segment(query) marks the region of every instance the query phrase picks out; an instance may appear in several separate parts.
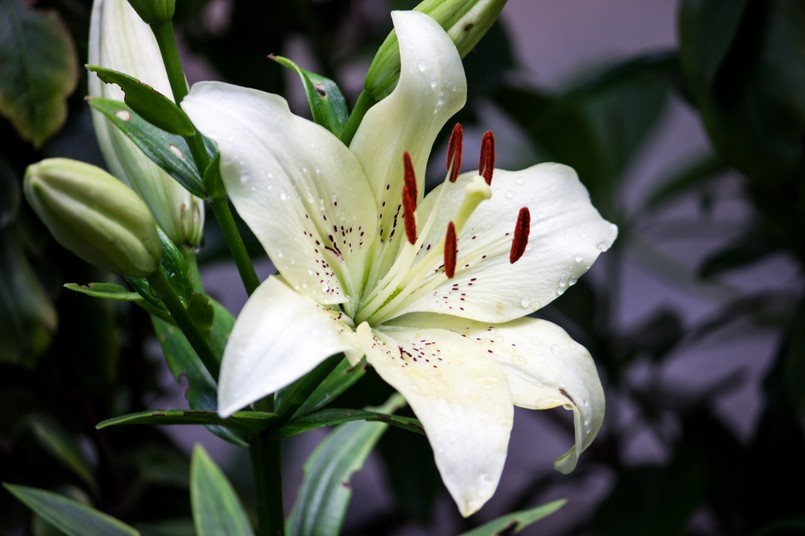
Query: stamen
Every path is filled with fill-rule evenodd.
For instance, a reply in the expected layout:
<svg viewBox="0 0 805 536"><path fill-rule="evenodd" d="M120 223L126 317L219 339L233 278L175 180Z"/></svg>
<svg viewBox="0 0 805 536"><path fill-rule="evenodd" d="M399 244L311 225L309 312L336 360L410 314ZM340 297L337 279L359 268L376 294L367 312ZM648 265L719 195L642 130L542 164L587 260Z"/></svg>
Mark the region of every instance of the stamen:
<svg viewBox="0 0 805 536"><path fill-rule="evenodd" d="M417 187L415 175L409 153L405 151L404 156L404 183L402 195L403 214L406 236L410 244L414 245L416 242L416 225L415 212L417 200Z"/></svg>
<svg viewBox="0 0 805 536"><path fill-rule="evenodd" d="M510 253L510 263L513 264L522 257L526 249L530 230L530 212L527 206L520 209L516 223Z"/></svg>
<svg viewBox="0 0 805 536"><path fill-rule="evenodd" d="M447 278L452 279L455 273L457 250L457 238L454 224L451 220L448 224L445 240L444 251L444 271Z"/></svg>
<svg viewBox="0 0 805 536"><path fill-rule="evenodd" d="M479 168L479 175L482 175L487 184L491 185L494 168L496 154L495 151L495 142L493 133L491 131L487 131L484 135L482 141Z"/></svg>
<svg viewBox="0 0 805 536"><path fill-rule="evenodd" d="M409 242L413 246L416 242L416 221L414 212L416 204L416 198L412 196L408 187L407 186L403 188L402 200L404 213L403 214L406 235Z"/></svg>
<svg viewBox="0 0 805 536"><path fill-rule="evenodd" d="M408 190L414 203L414 209L416 208L416 204L418 193L415 174L409 153L406 151L404 154L404 191Z"/></svg>
<svg viewBox="0 0 805 536"><path fill-rule="evenodd" d="M447 170L450 182L456 182L458 177L461 165L463 137L463 130L460 124L458 122L454 127L449 140L447 159Z"/></svg>

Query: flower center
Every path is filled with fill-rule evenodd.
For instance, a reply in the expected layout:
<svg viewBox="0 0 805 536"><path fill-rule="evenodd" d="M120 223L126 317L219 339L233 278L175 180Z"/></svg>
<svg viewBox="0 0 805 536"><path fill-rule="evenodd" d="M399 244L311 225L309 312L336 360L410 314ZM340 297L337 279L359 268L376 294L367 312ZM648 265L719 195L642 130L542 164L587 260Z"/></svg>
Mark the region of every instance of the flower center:
<svg viewBox="0 0 805 536"><path fill-rule="evenodd" d="M356 324L367 321L374 326L395 317L402 308L448 279L452 279L459 269L460 247L458 237L468 220L480 204L491 197L495 157L495 141L492 132L485 133L482 140L478 174L463 183L463 195L446 197L451 188L460 188L457 181L461 164L463 132L458 123L453 129L448 146L446 179L439 191L429 194L438 196L433 203L417 210L417 182L408 152L403 155L404 177L402 196L403 217L407 241L401 249L391 268L363 298L354 319ZM524 254L528 242L530 215L528 208L524 206L519 212L513 235L509 260L513 264ZM424 225L419 229L417 216L424 219ZM452 218L446 220L445 211L453 211ZM461 199L458 205L450 199Z"/></svg>

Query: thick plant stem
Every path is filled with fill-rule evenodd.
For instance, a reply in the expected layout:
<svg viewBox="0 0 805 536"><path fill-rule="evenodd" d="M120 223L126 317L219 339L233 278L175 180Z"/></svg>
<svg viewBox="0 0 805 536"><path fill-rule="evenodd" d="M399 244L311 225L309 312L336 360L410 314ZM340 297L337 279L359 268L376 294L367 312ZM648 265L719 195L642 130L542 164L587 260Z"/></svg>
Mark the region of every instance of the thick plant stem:
<svg viewBox="0 0 805 536"><path fill-rule="evenodd" d="M283 536L285 532L285 523L282 490L280 455L281 440L277 430L265 432L254 439L250 445L250 454L256 491L258 530L258 536Z"/></svg>
<svg viewBox="0 0 805 536"><path fill-rule="evenodd" d="M248 295L251 295L260 283L250 258L238 230L233 216L227 201L226 197L215 197L210 200L212 209L218 223L223 233L232 256L235 262L246 291Z"/></svg>
<svg viewBox="0 0 805 536"><path fill-rule="evenodd" d="M220 366L219 360L206 340L200 332L179 298L176 292L162 271L159 270L147 278L149 283L161 299L179 328L183 333L205 367L214 379L218 378Z"/></svg>
<svg viewBox="0 0 805 536"><path fill-rule="evenodd" d="M163 59L174 99L178 105L188 93L187 86L182 67L180 58L176 44L172 21L171 20L151 25L151 26Z"/></svg>
<svg viewBox="0 0 805 536"><path fill-rule="evenodd" d="M197 132L193 135L185 138L189 146L199 172L205 180L205 188L210 198L212 209L224 235L225 240L237 267L246 290L249 296L260 283L234 220L218 175L206 173L211 162L201 134ZM151 26L160 50L169 80L175 102L179 104L188 93L187 87L176 43L172 22L166 21Z"/></svg>
<svg viewBox="0 0 805 536"><path fill-rule="evenodd" d="M366 113L376 101L374 97L364 89L360 94L356 103L340 136L341 141L348 146L352 140L363 118Z"/></svg>

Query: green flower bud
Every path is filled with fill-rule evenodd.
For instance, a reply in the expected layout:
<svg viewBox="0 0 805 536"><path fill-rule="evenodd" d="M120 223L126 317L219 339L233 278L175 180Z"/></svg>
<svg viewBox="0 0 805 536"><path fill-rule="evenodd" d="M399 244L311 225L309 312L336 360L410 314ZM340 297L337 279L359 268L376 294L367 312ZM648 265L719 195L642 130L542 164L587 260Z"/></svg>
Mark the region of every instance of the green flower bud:
<svg viewBox="0 0 805 536"><path fill-rule="evenodd" d="M44 160L27 168L24 180L24 194L30 205L60 244L88 262L125 276L140 277L150 275L158 269L162 251L154 219L145 203L128 187L100 168L82 162L61 158L53 158Z"/></svg>
<svg viewBox="0 0 805 536"><path fill-rule="evenodd" d="M175 0L127 0L144 22L148 24L155 24L170 21L173 17L175 9Z"/></svg>
<svg viewBox="0 0 805 536"><path fill-rule="evenodd" d="M141 152L139 148L99 112L93 110L93 122L100 147L110 172L130 186L146 202L162 230L177 244L197 245L201 239L204 220L204 202L191 194ZM89 51L89 63L129 74L148 84L164 95L173 95L157 43L149 26L142 21L126 0L95 0L91 17ZM95 73L89 72L89 95L123 101L124 95L118 85L102 83Z"/></svg>
<svg viewBox="0 0 805 536"><path fill-rule="evenodd" d="M504 7L507 0L424 0L413 9L428 15L441 25L452 39L462 59L472 50L493 24ZM399 77L400 65L399 47L396 34L392 31L380 47L368 71L363 88L377 101L383 98L393 91Z"/></svg>

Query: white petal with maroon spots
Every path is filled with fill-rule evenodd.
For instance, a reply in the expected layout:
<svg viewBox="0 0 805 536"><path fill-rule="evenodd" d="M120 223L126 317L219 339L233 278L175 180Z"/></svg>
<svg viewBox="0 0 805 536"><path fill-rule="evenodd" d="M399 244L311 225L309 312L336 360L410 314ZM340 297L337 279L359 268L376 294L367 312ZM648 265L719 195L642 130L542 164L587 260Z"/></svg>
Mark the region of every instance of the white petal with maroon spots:
<svg viewBox="0 0 805 536"><path fill-rule="evenodd" d="M206 82L195 84L181 105L201 131L216 142L221 152L221 172L228 193L238 212L264 247L272 261L295 290L322 303L343 303L349 295L359 292L367 251L375 238L376 212L373 204L364 202L373 196L360 165L352 153L334 136L323 128L291 113L285 100L275 95L223 83Z"/></svg>
<svg viewBox="0 0 805 536"><path fill-rule="evenodd" d="M602 252L608 249L617 236L617 228L602 218L590 202L589 195L572 168L559 164L550 163L537 165L518 172L495 170L492 182L492 197L478 206L458 236L458 251L455 275L450 280L440 272L433 272L432 277L421 281L418 290L407 289L411 296L392 313L397 315L424 311L448 314L485 322L503 322L524 316L545 306L576 282ZM433 190L424 200L418 218L423 221L432 216L433 224L423 248L433 247L444 239L445 229L461 203L464 187L476 174L461 174L456 184L446 183ZM512 265L509 258L516 220L521 207L528 207L531 215L529 239L524 255Z"/></svg>
<svg viewBox="0 0 805 536"><path fill-rule="evenodd" d="M465 517L479 509L495 491L506 458L513 417L513 405L506 377L497 362L489 357L487 351L458 334L445 330L422 328L378 327L373 330L365 323L358 327L357 336L369 362L383 379L399 391L406 399L424 427L443 481Z"/></svg>

